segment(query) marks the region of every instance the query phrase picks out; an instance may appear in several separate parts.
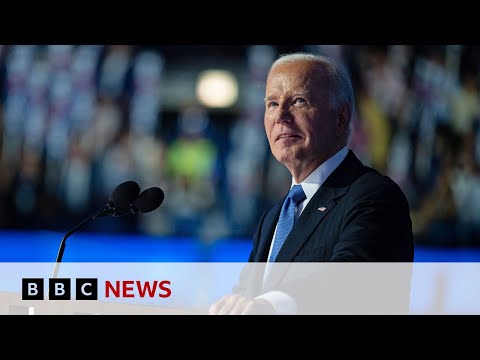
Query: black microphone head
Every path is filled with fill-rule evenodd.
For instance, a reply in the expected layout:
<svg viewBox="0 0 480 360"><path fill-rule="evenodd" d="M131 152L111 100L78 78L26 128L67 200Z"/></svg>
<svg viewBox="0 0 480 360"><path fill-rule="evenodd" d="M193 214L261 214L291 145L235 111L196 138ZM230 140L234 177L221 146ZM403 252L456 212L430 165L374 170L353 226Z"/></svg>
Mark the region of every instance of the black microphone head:
<svg viewBox="0 0 480 360"><path fill-rule="evenodd" d="M137 211L141 213L147 213L152 211L159 207L162 203L164 199L164 192L160 188L156 187L152 187L143 191L138 197L135 201L134 205Z"/></svg>
<svg viewBox="0 0 480 360"><path fill-rule="evenodd" d="M115 206L115 215L127 215L130 211L130 206L137 198L140 192L140 187L136 182L132 181L127 181L122 183L115 188L110 197L110 201Z"/></svg>

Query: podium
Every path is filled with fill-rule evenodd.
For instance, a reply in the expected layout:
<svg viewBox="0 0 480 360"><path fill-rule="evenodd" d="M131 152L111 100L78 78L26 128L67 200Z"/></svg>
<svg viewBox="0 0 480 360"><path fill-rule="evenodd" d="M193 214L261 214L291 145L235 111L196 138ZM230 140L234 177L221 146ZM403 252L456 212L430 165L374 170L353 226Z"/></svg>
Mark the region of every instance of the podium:
<svg viewBox="0 0 480 360"><path fill-rule="evenodd" d="M96 300L22 300L21 294L8 292L0 292L0 314L5 315L207 315L208 309L202 310L182 309L184 308L138 304L111 302Z"/></svg>

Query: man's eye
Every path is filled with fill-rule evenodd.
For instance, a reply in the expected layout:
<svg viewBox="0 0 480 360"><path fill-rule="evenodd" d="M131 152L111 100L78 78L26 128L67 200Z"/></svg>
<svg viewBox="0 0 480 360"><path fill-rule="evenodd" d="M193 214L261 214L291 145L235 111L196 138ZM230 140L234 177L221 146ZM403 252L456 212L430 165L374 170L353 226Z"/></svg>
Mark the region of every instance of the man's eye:
<svg viewBox="0 0 480 360"><path fill-rule="evenodd" d="M270 107L278 106L278 103L274 102L268 102L267 104L267 108L272 108Z"/></svg>
<svg viewBox="0 0 480 360"><path fill-rule="evenodd" d="M294 102L295 103L304 104L308 102L303 98L296 98Z"/></svg>

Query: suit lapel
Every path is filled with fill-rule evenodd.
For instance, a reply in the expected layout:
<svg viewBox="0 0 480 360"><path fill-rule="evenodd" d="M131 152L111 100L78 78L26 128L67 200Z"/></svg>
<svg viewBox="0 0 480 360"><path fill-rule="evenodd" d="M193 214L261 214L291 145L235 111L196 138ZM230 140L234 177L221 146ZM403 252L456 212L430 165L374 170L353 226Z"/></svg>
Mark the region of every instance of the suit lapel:
<svg viewBox="0 0 480 360"><path fill-rule="evenodd" d="M291 262L295 256L307 240L309 236L318 225L328 214L335 206L336 204L332 197L332 193L330 189L321 187L310 201L298 219L279 252L275 261L278 262ZM319 208L326 208L323 212Z"/></svg>
<svg viewBox="0 0 480 360"><path fill-rule="evenodd" d="M269 211L265 217L262 227L260 235L259 244L254 261L257 262L267 262L268 256L269 251L275 228L278 221L279 216L284 199L278 203Z"/></svg>
<svg viewBox="0 0 480 360"><path fill-rule="evenodd" d="M320 187L314 196L310 201L298 219L289 235L287 237L272 266L263 289L266 292L275 289L275 286L280 283L292 264L289 264L294 258L316 227L336 205L331 191L327 188ZM325 207L324 212L317 209ZM283 264L277 264L281 262Z"/></svg>
<svg viewBox="0 0 480 360"><path fill-rule="evenodd" d="M327 216L337 203L335 200L345 195L351 183L362 173L364 168L362 164L350 150L348 155L335 171L328 178L311 199L295 224L292 230L286 239L276 258L275 262L291 262L314 230Z"/></svg>

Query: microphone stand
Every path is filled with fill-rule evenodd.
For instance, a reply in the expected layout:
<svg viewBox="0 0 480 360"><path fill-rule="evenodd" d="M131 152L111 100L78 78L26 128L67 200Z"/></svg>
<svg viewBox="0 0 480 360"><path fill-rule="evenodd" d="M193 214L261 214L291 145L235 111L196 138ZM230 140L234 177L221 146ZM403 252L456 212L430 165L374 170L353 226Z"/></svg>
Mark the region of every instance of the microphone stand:
<svg viewBox="0 0 480 360"><path fill-rule="evenodd" d="M55 264L52 277L53 279L57 278L60 266L64 253L66 245L66 241L69 236L89 222L100 216L116 216L125 215L123 207L125 202L131 204L138 195L140 189L137 183L133 181L127 181L117 186L114 190L110 197L110 200L104 208L99 210L92 215L91 215L65 234L61 242ZM121 205L120 209L121 211L117 214L117 206ZM49 288L47 291L47 298L49 298Z"/></svg>
<svg viewBox="0 0 480 360"><path fill-rule="evenodd" d="M57 278L58 273L65 249L66 245L66 239L76 231L84 226L84 225L98 217L103 216L110 213L114 213L116 211L112 203L108 203L105 208L99 210L85 219L80 223L72 229L66 233L61 242L57 256L52 278Z"/></svg>

